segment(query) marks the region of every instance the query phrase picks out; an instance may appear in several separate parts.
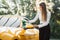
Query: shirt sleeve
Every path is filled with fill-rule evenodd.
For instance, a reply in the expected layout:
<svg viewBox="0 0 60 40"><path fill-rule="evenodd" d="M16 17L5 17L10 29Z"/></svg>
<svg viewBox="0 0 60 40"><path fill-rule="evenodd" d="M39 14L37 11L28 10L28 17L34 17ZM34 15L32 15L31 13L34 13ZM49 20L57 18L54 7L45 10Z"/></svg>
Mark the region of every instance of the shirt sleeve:
<svg viewBox="0 0 60 40"><path fill-rule="evenodd" d="M34 19L30 20L29 19L29 23L34 23L38 18L39 14L38 12Z"/></svg>
<svg viewBox="0 0 60 40"><path fill-rule="evenodd" d="M49 24L50 18L51 18L51 14L47 9L47 21L44 22L39 24L39 26L38 24L39 28L43 27Z"/></svg>

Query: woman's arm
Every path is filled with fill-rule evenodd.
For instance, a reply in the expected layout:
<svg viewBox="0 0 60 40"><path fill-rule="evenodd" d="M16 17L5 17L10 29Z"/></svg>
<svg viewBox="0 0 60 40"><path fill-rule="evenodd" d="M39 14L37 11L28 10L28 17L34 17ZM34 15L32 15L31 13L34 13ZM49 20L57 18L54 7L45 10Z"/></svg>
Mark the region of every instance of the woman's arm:
<svg viewBox="0 0 60 40"><path fill-rule="evenodd" d="M34 23L38 18L39 14L38 12L34 19L30 20L29 19L29 23Z"/></svg>
<svg viewBox="0 0 60 40"><path fill-rule="evenodd" d="M49 24L49 23L51 16L51 14L48 10L47 13L47 21L44 22L38 25L39 28L43 27Z"/></svg>

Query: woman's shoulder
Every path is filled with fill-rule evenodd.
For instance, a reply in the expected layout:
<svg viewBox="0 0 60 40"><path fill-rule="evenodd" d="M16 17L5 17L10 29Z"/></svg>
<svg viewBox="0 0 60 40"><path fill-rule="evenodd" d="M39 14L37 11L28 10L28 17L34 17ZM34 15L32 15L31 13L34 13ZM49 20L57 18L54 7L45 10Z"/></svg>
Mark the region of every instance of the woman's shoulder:
<svg viewBox="0 0 60 40"><path fill-rule="evenodd" d="M47 11L47 15L48 17L51 16L51 13L48 9Z"/></svg>
<svg viewBox="0 0 60 40"><path fill-rule="evenodd" d="M51 13L48 9L47 12L48 14L52 14Z"/></svg>

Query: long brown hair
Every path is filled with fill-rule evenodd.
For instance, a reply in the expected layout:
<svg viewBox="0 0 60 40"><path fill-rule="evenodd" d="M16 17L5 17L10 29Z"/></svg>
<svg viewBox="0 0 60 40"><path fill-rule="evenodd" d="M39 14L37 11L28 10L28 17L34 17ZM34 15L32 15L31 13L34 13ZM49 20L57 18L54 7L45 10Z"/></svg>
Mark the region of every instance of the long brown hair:
<svg viewBox="0 0 60 40"><path fill-rule="evenodd" d="M45 21L47 20L47 15L46 4L43 2L38 5L41 7L42 7L42 20Z"/></svg>

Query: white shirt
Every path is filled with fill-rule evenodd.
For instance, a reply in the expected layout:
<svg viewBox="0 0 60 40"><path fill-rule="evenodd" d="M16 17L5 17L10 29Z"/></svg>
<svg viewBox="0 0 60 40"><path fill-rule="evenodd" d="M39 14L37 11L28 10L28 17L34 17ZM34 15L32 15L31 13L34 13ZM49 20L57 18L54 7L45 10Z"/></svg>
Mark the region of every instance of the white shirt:
<svg viewBox="0 0 60 40"><path fill-rule="evenodd" d="M51 15L51 14L47 9L47 21L43 22L42 19L41 13L42 14L41 12L37 12L37 14L33 20L29 20L30 24L31 23L35 22L39 17L40 22L39 26L38 24L39 28L40 28L45 26L49 24L50 19Z"/></svg>

